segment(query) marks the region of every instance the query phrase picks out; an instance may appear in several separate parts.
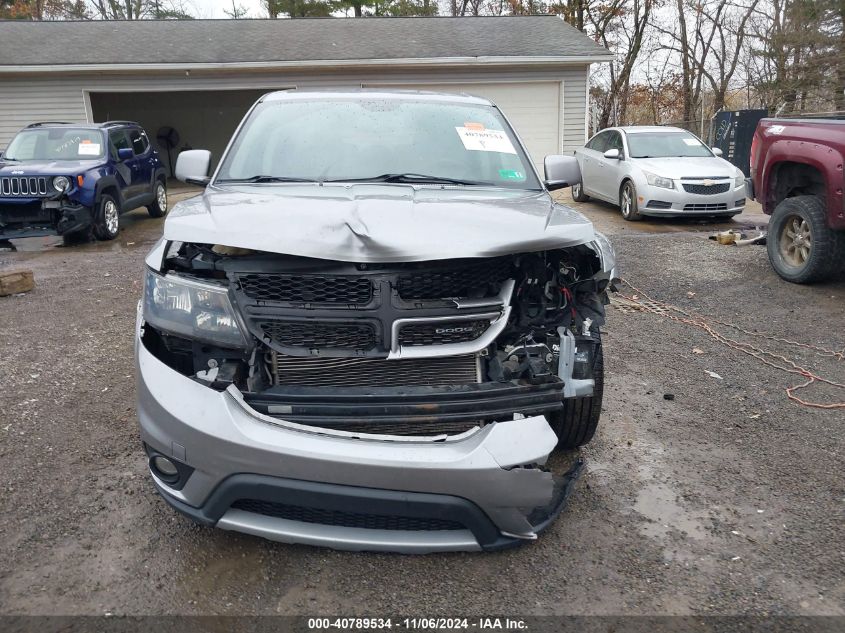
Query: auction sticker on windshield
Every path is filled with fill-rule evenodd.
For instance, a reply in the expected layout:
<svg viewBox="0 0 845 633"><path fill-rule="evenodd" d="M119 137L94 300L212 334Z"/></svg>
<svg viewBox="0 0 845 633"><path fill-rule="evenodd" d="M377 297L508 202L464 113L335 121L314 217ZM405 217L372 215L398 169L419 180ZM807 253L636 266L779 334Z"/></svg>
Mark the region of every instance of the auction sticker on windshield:
<svg viewBox="0 0 845 633"><path fill-rule="evenodd" d="M100 153L100 144L96 143L92 143L89 141L82 141L78 147L78 155L89 155L98 156Z"/></svg>
<svg viewBox="0 0 845 633"><path fill-rule="evenodd" d="M513 154L517 153L512 143L503 130L481 129L482 130L465 127L455 127L457 132L465 148L472 151L480 151L495 152Z"/></svg>

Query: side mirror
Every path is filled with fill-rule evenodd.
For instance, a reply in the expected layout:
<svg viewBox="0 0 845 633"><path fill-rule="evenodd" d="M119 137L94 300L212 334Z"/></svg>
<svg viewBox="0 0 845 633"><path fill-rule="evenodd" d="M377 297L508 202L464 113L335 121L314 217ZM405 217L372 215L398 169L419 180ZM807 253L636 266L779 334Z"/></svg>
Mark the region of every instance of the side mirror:
<svg viewBox="0 0 845 633"><path fill-rule="evenodd" d="M720 148L716 147L712 147L711 149L715 156L719 157L723 156L723 152Z"/></svg>
<svg viewBox="0 0 845 633"><path fill-rule="evenodd" d="M175 177L179 180L189 184L203 186L207 185L210 181L208 174L210 164L211 154L209 150L185 150L178 155L175 167Z"/></svg>
<svg viewBox="0 0 845 633"><path fill-rule="evenodd" d="M572 186L581 182L581 172L579 164L577 160L574 156L552 155L545 157L544 164L545 180L545 184L548 190L552 191Z"/></svg>
<svg viewBox="0 0 845 633"><path fill-rule="evenodd" d="M611 159L621 159L622 156L620 151L616 148L607 150L603 154L604 158Z"/></svg>
<svg viewBox="0 0 845 633"><path fill-rule="evenodd" d="M121 148L117 150L118 159L122 161L131 159L134 157L134 153L132 149L128 148Z"/></svg>

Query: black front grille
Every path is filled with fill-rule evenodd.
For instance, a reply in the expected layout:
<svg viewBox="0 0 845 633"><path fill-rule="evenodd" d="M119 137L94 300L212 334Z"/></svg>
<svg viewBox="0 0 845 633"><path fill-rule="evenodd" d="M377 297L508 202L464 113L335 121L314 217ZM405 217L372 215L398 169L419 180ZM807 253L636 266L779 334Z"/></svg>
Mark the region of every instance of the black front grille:
<svg viewBox="0 0 845 633"><path fill-rule="evenodd" d="M370 350L376 345L376 335L374 327L370 324L364 323L343 323L299 321L264 321L258 323L258 327L278 346L312 349L333 348L360 350Z"/></svg>
<svg viewBox="0 0 845 633"><path fill-rule="evenodd" d="M239 510L293 521L326 525L377 530L406 531L437 531L466 529L463 524L451 520L429 517L415 517L396 515L383 515L326 509L249 499L241 499L234 502L231 507Z"/></svg>
<svg viewBox="0 0 845 633"><path fill-rule="evenodd" d="M440 386L478 383L478 371L477 360L474 355L466 355L426 358L391 360L380 358L335 358L295 357L274 353L271 369L276 377L277 384L312 387L338 387L342 386L359 387Z"/></svg>
<svg viewBox="0 0 845 633"><path fill-rule="evenodd" d="M45 196L48 192L46 177L19 176L13 177L4 177L0 178L0 195L8 197L38 197Z"/></svg>
<svg viewBox="0 0 845 633"><path fill-rule="evenodd" d="M717 211L727 210L727 204L723 203L705 204L698 203L694 204L688 204L684 206L684 211L704 212Z"/></svg>
<svg viewBox="0 0 845 633"><path fill-rule="evenodd" d="M290 303L339 304L354 304L363 305L369 303L372 297L372 282L366 278L347 276L297 275L268 273L245 273L236 276L241 288L246 295L254 300Z"/></svg>
<svg viewBox="0 0 845 633"><path fill-rule="evenodd" d="M418 346L441 345L468 342L479 338L490 327L490 322L485 320L475 320L471 321L454 321L435 323L415 323L406 325L401 328L399 336L399 343L404 346Z"/></svg>
<svg viewBox="0 0 845 633"><path fill-rule="evenodd" d="M41 201L33 201L20 204L4 204L0 203L0 224L51 224L54 220L54 214L52 210L48 209L43 209Z"/></svg>
<svg viewBox="0 0 845 633"><path fill-rule="evenodd" d="M403 273L398 278L398 292L402 299L411 300L437 299L451 297L482 297L494 295L498 290L498 285L512 276L512 257L454 262L450 262L448 265Z"/></svg>
<svg viewBox="0 0 845 633"><path fill-rule="evenodd" d="M730 182L725 182L723 183L717 183L710 185L701 184L683 183L684 190L690 193L704 195L714 195L727 192L730 188L731 184Z"/></svg>

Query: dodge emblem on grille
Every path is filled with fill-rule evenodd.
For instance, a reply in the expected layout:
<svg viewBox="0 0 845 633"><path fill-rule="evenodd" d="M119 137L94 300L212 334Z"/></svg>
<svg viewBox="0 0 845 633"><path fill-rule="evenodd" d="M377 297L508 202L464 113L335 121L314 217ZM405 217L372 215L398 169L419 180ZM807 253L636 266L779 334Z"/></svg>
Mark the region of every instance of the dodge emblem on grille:
<svg viewBox="0 0 845 633"><path fill-rule="evenodd" d="M449 328L437 328L435 331L436 334L457 333L469 333L473 331L473 327L453 327Z"/></svg>

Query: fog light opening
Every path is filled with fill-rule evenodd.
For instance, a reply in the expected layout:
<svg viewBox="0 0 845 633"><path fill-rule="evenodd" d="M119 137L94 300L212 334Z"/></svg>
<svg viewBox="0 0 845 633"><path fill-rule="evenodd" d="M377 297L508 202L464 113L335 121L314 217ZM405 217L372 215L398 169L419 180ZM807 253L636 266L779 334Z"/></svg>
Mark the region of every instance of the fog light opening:
<svg viewBox="0 0 845 633"><path fill-rule="evenodd" d="M180 476L179 471L175 463L167 457L160 455L154 455L150 461L150 466L156 476L163 481L170 483L177 482Z"/></svg>

